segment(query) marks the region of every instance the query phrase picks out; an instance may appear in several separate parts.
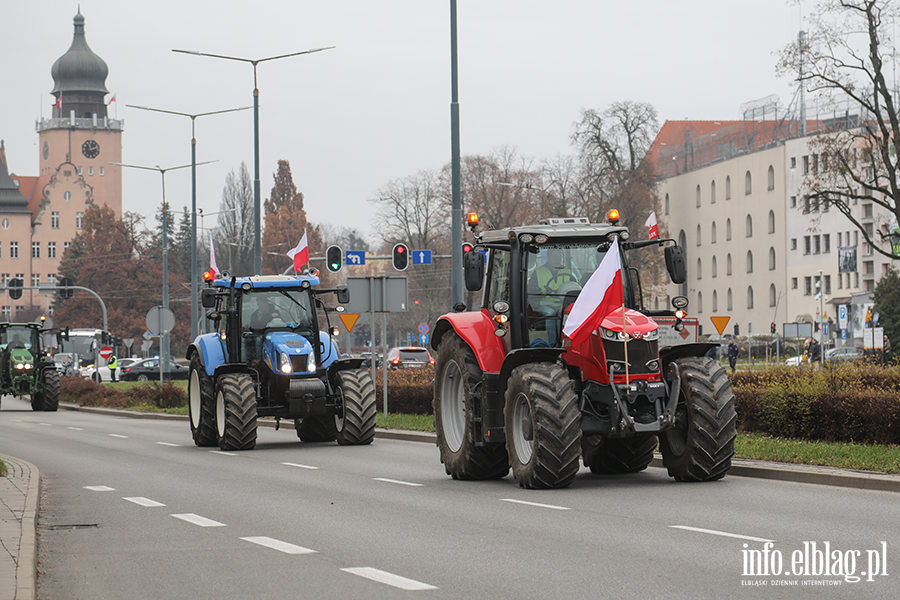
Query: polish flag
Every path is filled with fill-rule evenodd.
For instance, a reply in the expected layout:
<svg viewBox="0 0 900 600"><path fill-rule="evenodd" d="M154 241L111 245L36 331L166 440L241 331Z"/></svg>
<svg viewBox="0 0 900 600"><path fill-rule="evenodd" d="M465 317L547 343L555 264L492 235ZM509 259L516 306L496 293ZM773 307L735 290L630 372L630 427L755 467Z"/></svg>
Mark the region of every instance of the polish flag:
<svg viewBox="0 0 900 600"><path fill-rule="evenodd" d="M210 269L213 279L220 272L217 266L214 248L213 237L212 233L210 233Z"/></svg>
<svg viewBox="0 0 900 600"><path fill-rule="evenodd" d="M61 93L57 98L56 104L56 108L59 110L61 110Z"/></svg>
<svg viewBox="0 0 900 600"><path fill-rule="evenodd" d="M598 328L604 317L614 310L624 305L624 292L622 276L622 268L618 240L617 238L612 244L595 272L585 285L572 307L562 332L570 339L573 346L578 345L589 339L590 334Z"/></svg>
<svg viewBox="0 0 900 600"><path fill-rule="evenodd" d="M644 225L649 228L649 235L648 240L652 240L659 237L658 229L657 224L657 217L655 211L652 211Z"/></svg>
<svg viewBox="0 0 900 600"><path fill-rule="evenodd" d="M116 97L115 92L110 99L108 103L108 105L110 105L114 102L116 101Z"/></svg>
<svg viewBox="0 0 900 600"><path fill-rule="evenodd" d="M304 234L296 247L287 252L287 256L293 259L294 270L299 273L304 265L309 262L309 254L307 236L307 231L304 229Z"/></svg>

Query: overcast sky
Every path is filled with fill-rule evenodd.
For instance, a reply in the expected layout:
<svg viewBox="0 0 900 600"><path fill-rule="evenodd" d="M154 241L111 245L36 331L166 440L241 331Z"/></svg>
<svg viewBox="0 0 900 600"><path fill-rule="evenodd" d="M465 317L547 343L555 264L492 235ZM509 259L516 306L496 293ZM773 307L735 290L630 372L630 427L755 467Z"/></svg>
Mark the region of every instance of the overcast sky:
<svg viewBox="0 0 900 600"><path fill-rule="evenodd" d="M328 46L334 50L262 63L259 67L262 199L269 196L278 159L288 159L311 221L343 224L374 234L372 199L382 185L424 169L439 169L450 160L450 61L449 0L276 0L199 2L188 0L141 3L106 0L81 1L88 44L110 66L106 86L116 97L109 114L124 120L123 163L168 167L190 163L190 119L126 108L126 103L195 114L252 105L253 71L249 64L171 52L175 48L254 59ZM785 106L793 100L793 82L775 76L775 52L794 39L801 26L801 9L782 0L727 1L703 0L610 2L598 0L458 0L461 154L483 154L506 144L535 159L570 153L569 133L582 108L602 109L620 99L648 102L657 108L660 119L739 119L741 104L777 93ZM0 26L1 135L14 174L38 175L39 157L35 120L51 114L52 64L70 48L78 1L4 1ZM253 175L253 118L250 110L197 119L197 161L219 161L198 168L198 206L208 214L218 209L226 175L244 160ZM151 215L161 201L159 174L127 168L123 175L124 210ZM167 198L176 211L190 204L190 168L166 174Z"/></svg>

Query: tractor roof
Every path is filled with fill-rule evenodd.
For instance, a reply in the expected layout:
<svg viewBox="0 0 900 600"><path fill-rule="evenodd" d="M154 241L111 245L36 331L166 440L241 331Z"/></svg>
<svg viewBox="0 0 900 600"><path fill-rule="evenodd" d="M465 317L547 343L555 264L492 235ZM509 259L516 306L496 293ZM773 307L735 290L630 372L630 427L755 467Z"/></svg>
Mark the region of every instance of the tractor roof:
<svg viewBox="0 0 900 600"><path fill-rule="evenodd" d="M17 323L4 322L0 324L0 329L6 329L12 327L26 327L39 330L43 329L43 325L39 322Z"/></svg>
<svg viewBox="0 0 900 600"><path fill-rule="evenodd" d="M590 223L587 218L582 217L554 218L542 220L537 224L494 230L484 230L479 237L479 243L500 243L507 242L510 238L526 234L547 236L549 244L559 239L585 238L585 242L591 239L605 241L608 233L627 231L627 227L610 225L609 223Z"/></svg>
<svg viewBox="0 0 900 600"><path fill-rule="evenodd" d="M248 283L251 289L295 288L298 288L319 285L320 281L318 276L300 275L258 275L250 277L237 277L235 281L235 287L239 289ZM230 287L231 279L217 279L213 284L217 287Z"/></svg>

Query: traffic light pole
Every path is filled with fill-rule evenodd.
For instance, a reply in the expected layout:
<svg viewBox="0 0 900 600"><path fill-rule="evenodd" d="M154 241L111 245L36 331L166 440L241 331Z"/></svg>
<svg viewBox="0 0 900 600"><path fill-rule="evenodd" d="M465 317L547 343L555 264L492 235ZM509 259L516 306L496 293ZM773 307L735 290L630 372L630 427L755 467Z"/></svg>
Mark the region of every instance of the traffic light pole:
<svg viewBox="0 0 900 600"><path fill-rule="evenodd" d="M36 290L40 292L52 291L75 290L82 290L87 292L94 296L99 302L101 306L103 319L103 330L109 332L107 310L104 302L102 299L97 293L90 289L85 287L72 285L67 286L51 285L44 285L39 287L29 286L24 286L17 289L24 290Z"/></svg>

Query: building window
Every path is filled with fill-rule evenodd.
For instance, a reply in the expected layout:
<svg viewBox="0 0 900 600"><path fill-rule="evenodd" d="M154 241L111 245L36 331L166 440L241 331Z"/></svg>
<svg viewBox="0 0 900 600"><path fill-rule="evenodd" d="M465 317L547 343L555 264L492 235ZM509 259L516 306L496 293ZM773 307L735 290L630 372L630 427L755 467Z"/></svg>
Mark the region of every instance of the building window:
<svg viewBox="0 0 900 600"><path fill-rule="evenodd" d="M748 214L745 221L746 225L746 237L752 237L753 234L752 229L753 229L752 224L752 217Z"/></svg>
<svg viewBox="0 0 900 600"><path fill-rule="evenodd" d="M67 202L71 201L72 197L72 195L70 191L66 191L63 195L64 196L64 200Z"/></svg>
<svg viewBox="0 0 900 600"><path fill-rule="evenodd" d="M746 263L747 273L752 273L753 271L753 258L752 251L748 251L747 254L746 259Z"/></svg>
<svg viewBox="0 0 900 600"><path fill-rule="evenodd" d="M864 261L863 266L864 264L864 275L870 276L869 275L874 275L874 261Z"/></svg>
<svg viewBox="0 0 900 600"><path fill-rule="evenodd" d="M767 187L769 191L775 190L775 178L774 169L772 165L768 166L767 179Z"/></svg>
<svg viewBox="0 0 900 600"><path fill-rule="evenodd" d="M51 228L55 229L59 229L60 221L60 214L57 210L51 213Z"/></svg>
<svg viewBox="0 0 900 600"><path fill-rule="evenodd" d="M716 183L714 180L711 182L710 191L711 196L710 199L710 204L715 204L716 202Z"/></svg>
<svg viewBox="0 0 900 600"><path fill-rule="evenodd" d="M795 196L791 196L790 199L790 208L796 208L797 206L797 197Z"/></svg>
<svg viewBox="0 0 900 600"><path fill-rule="evenodd" d="M804 277L804 296L808 296L812 295L812 277L806 276L808 277Z"/></svg>
<svg viewBox="0 0 900 600"><path fill-rule="evenodd" d="M768 234L775 234L775 216L774 211L770 210L768 216Z"/></svg>
<svg viewBox="0 0 900 600"><path fill-rule="evenodd" d="M808 155L802 157L802 174L804 175L808 175L809 173L809 156Z"/></svg>
<svg viewBox="0 0 900 600"><path fill-rule="evenodd" d="M91 166L89 168L89 176L93 176L94 174L94 168L95 167Z"/></svg>
<svg viewBox="0 0 900 600"><path fill-rule="evenodd" d="M99 166L99 174L100 176L104 176L105 174L105 168L101 166L100 168Z"/></svg>
<svg viewBox="0 0 900 600"><path fill-rule="evenodd" d="M821 235L813 235L813 254L821 254Z"/></svg>
<svg viewBox="0 0 900 600"><path fill-rule="evenodd" d="M702 243L702 234L701 227L698 223L696 231L696 245L701 247Z"/></svg>
<svg viewBox="0 0 900 600"><path fill-rule="evenodd" d="M18 257L18 242L10 242L10 256L8 256L12 259L17 259Z"/></svg>
<svg viewBox="0 0 900 600"><path fill-rule="evenodd" d="M824 234L823 237L823 253L830 253L830 234Z"/></svg>
<svg viewBox="0 0 900 600"><path fill-rule="evenodd" d="M697 260L696 273L697 271L696 279L698 280L702 280L702 261L699 257Z"/></svg>
<svg viewBox="0 0 900 600"><path fill-rule="evenodd" d="M669 195L668 192L665 196L664 205L664 213L665 215L669 215Z"/></svg>
<svg viewBox="0 0 900 600"><path fill-rule="evenodd" d="M796 277L792 277L791 280L791 289L798 289L798 278Z"/></svg>
<svg viewBox="0 0 900 600"><path fill-rule="evenodd" d="M3 273L0 277L0 285L5 288L8 284L9 280L11 279L11 275L8 273Z"/></svg>
<svg viewBox="0 0 900 600"><path fill-rule="evenodd" d="M862 205L862 211L863 213L862 218L866 218L870 219L873 218L873 205L870 203Z"/></svg>
<svg viewBox="0 0 900 600"><path fill-rule="evenodd" d="M843 289L843 274L838 273L838 289Z"/></svg>
<svg viewBox="0 0 900 600"><path fill-rule="evenodd" d="M732 258L730 253L728 253L726 259L726 275L728 276L732 275Z"/></svg>
<svg viewBox="0 0 900 600"><path fill-rule="evenodd" d="M48 242L48 258L52 259L56 259L57 257L56 246L56 242Z"/></svg>
<svg viewBox="0 0 900 600"><path fill-rule="evenodd" d="M730 311L733 310L733 300L732 291L730 287L727 291L727 306L726 310Z"/></svg>
<svg viewBox="0 0 900 600"><path fill-rule="evenodd" d="M769 306L772 307L776 306L776 289L774 284L770 284L769 293Z"/></svg>
<svg viewBox="0 0 900 600"><path fill-rule="evenodd" d="M703 301L702 292L698 292L697 295L697 313L700 314L703 312Z"/></svg>
<svg viewBox="0 0 900 600"><path fill-rule="evenodd" d="M717 258L718 257L714 256L712 257L712 261L711 274L712 278L716 278L717 276Z"/></svg>
<svg viewBox="0 0 900 600"><path fill-rule="evenodd" d="M40 283L40 274L35 274L34 272L31 276L31 286L34 287L38 287Z"/></svg>
<svg viewBox="0 0 900 600"><path fill-rule="evenodd" d="M774 247L770 247L769 254L769 270L775 270L776 266L776 255Z"/></svg>
<svg viewBox="0 0 900 600"><path fill-rule="evenodd" d="M811 236L804 236L804 255L808 255L811 254Z"/></svg>
<svg viewBox="0 0 900 600"><path fill-rule="evenodd" d="M859 273L857 272L853 274L854 276L854 288L859 288Z"/></svg>
<svg viewBox="0 0 900 600"><path fill-rule="evenodd" d="M754 306L754 297L753 290L752 286L748 286L747 293L747 308L751 310Z"/></svg>
<svg viewBox="0 0 900 600"><path fill-rule="evenodd" d="M699 183L696 187L696 207L701 207L701 189Z"/></svg>
<svg viewBox="0 0 900 600"><path fill-rule="evenodd" d="M725 193L725 197L726 201L731 199L731 185L730 176L726 176L726 180L725 187L726 185Z"/></svg>
<svg viewBox="0 0 900 600"><path fill-rule="evenodd" d="M31 253L32 258L39 259L40 257L40 242L32 242L32 255Z"/></svg>
<svg viewBox="0 0 900 600"><path fill-rule="evenodd" d="M815 155L812 155L812 164L811 171L814 175L818 173L818 155L813 154Z"/></svg>
<svg viewBox="0 0 900 600"><path fill-rule="evenodd" d="M752 192L752 178L749 169L745 174L745 195L750 195Z"/></svg>
<svg viewBox="0 0 900 600"><path fill-rule="evenodd" d="M76 229L80 229L82 228L84 213L82 212L77 212L76 215Z"/></svg>
<svg viewBox="0 0 900 600"><path fill-rule="evenodd" d="M810 200L808 196L804 196L803 198L803 202L802 213L807 215L810 211Z"/></svg>
<svg viewBox="0 0 900 600"><path fill-rule="evenodd" d="M68 242L64 242L64 251L70 247L71 242L66 241Z"/></svg>
<svg viewBox="0 0 900 600"><path fill-rule="evenodd" d="M730 218L729 217L726 221L726 241L730 241L732 239L731 224Z"/></svg>
<svg viewBox="0 0 900 600"><path fill-rule="evenodd" d="M0 310L0 314L2 314L2 319L5 321L11 321L11 313L10 306L6 305L4 305Z"/></svg>
<svg viewBox="0 0 900 600"><path fill-rule="evenodd" d="M714 290L712 296L712 312L717 312L718 310L718 305L717 292L718 291Z"/></svg>
<svg viewBox="0 0 900 600"><path fill-rule="evenodd" d="M714 244L716 243L717 231L716 223L712 221L711 228L711 243Z"/></svg>
<svg viewBox="0 0 900 600"><path fill-rule="evenodd" d="M796 168L796 157L791 157L790 162L790 168L792 169Z"/></svg>
<svg viewBox="0 0 900 600"><path fill-rule="evenodd" d="M797 240L796 238L792 238L790 242L790 247L792 251L796 251L797 249Z"/></svg>
<svg viewBox="0 0 900 600"><path fill-rule="evenodd" d="M831 276L829 275L825 275L824 277L825 289L825 294L831 294L832 290L831 289Z"/></svg>
<svg viewBox="0 0 900 600"><path fill-rule="evenodd" d="M56 274L48 274L47 278L47 282L51 284L56 285L58 280Z"/></svg>

